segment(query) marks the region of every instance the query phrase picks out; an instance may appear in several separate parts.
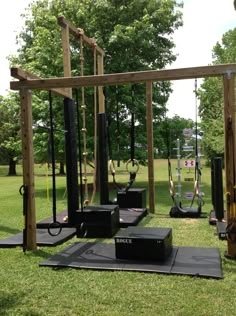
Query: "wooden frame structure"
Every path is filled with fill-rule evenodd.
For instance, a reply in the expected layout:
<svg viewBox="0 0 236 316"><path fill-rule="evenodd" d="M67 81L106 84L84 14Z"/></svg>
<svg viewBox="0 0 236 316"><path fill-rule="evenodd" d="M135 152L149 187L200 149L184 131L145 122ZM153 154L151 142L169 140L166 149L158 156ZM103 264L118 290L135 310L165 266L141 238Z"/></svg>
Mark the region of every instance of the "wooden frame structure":
<svg viewBox="0 0 236 316"><path fill-rule="evenodd" d="M235 97L234 89L235 83L236 64L231 64L164 70L133 72L127 73L103 74L103 63L104 51L97 46L95 41L85 36L82 30L76 28L68 22L63 17L59 17L57 22L61 25L62 31L62 41L63 51L64 73L64 78L40 78L30 73L18 68L11 68L11 76L19 80L10 82L10 88L13 90L19 90L21 102L22 147L23 155L23 181L28 189L28 197L27 208L29 212L29 216L27 222L27 249L30 250L36 249L36 233L35 210L34 181L33 133L32 130L32 109L31 90L50 90L55 93L71 100L72 94L72 88L85 87L89 86L98 87L99 109L100 113L105 112L102 86L141 83L146 84L146 106L147 128L148 162L149 190L149 210L154 213L155 209L155 192L153 142L152 86L152 83L156 81L189 79L213 77L218 76L223 78L224 92L225 152L225 161L227 204L227 222L236 217L236 194L235 189L236 179L235 124L235 111L234 107ZM76 38L83 36L86 45L93 47L96 51L98 55L98 75L77 77L71 77L69 34L70 33ZM227 255L236 259L236 245L232 240L228 239L227 244Z"/></svg>
<svg viewBox="0 0 236 316"><path fill-rule="evenodd" d="M89 47L95 50L97 57L97 71L98 75L103 75L104 71L104 58L105 52L97 45L95 40L86 36L83 29L77 28L69 22L62 16L57 18L58 23L61 27L62 37L63 59L64 71L64 77L71 77L71 68L70 47L69 34L73 35L75 39L83 38L83 42ZM100 112L105 112L105 105L103 91L101 86L98 86L99 109ZM67 88L72 97L72 92L71 87Z"/></svg>
<svg viewBox="0 0 236 316"><path fill-rule="evenodd" d="M45 90L51 90L62 95L67 97L68 93L64 94L64 88L94 86L114 85L136 83L146 83L146 104L148 124L148 134L152 133L152 82L156 81L173 80L219 76L223 78L224 92L225 153L225 165L226 181L227 203L227 222L236 216L236 201L235 190L236 176L235 129L235 112L234 105L235 99L234 90L235 82L236 64L226 64L224 65L219 65L189 68L165 70L150 71L103 75L76 77L40 79L36 79L29 76L19 75L23 70L12 70L12 75L21 80L11 82L10 85L11 90L20 90L22 111L23 115L22 119L23 162L26 171L24 172L25 176L24 180L30 188L29 210L33 212L34 206L33 144L32 139L32 128L31 124L32 120L30 90L34 89ZM149 183L149 189L152 196L149 202L154 209L155 202L154 193L153 147L152 145L153 137L147 139L149 153L148 157L150 182ZM227 240L227 254L232 257L236 257L236 244L230 240ZM34 216L32 216L31 225L31 232L33 237L33 229L35 222ZM32 243L28 245L33 249Z"/></svg>

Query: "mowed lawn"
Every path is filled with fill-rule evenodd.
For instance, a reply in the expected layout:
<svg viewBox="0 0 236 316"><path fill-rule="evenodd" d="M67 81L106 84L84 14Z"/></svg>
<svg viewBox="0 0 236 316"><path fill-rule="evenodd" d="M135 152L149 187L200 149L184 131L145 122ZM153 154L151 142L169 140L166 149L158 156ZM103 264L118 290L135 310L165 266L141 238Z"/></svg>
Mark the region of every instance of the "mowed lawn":
<svg viewBox="0 0 236 316"><path fill-rule="evenodd" d="M74 238L61 245L54 248L40 248L36 251L24 254L21 248L0 249L0 315L58 316L63 315L101 315L112 316L145 315L149 316L166 315L236 315L236 262L225 259L224 252L227 248L226 241L220 241L215 234L215 227L208 224L208 218L200 219L174 219L169 217L169 211L172 204L168 187L168 173L166 160L155 160L155 214L150 214L139 224L144 226L157 227L171 227L173 231L173 244L177 246L218 247L222 257L222 264L224 279L220 280L185 276L132 272L116 272L68 269L55 269L39 267L39 263L80 239ZM19 193L19 188L22 183L22 168L18 166L18 177L7 177L7 167L3 166L0 169L0 207L1 211L0 230L0 238L2 239L22 231L23 224L22 207L22 198ZM52 204L51 179L44 164L35 168L35 175L37 221L51 215ZM210 169L203 165L202 172L202 188L205 204L202 210L208 214L211 209L211 188ZM66 208L66 201L65 176L56 176L57 190L57 207L58 213ZM147 167L141 167L134 186L147 189L147 208L148 206L148 176ZM194 177L194 169L182 169L183 191L192 191L193 183L183 179ZM129 181L129 176L123 167L116 170L116 181L125 184ZM176 179L176 160L172 169L174 180ZM114 189L110 194L110 200L117 196ZM99 203L99 194L97 194L95 203ZM112 240L102 240L102 242L112 242ZM183 203L189 205L189 200ZM88 178L92 182L92 175Z"/></svg>

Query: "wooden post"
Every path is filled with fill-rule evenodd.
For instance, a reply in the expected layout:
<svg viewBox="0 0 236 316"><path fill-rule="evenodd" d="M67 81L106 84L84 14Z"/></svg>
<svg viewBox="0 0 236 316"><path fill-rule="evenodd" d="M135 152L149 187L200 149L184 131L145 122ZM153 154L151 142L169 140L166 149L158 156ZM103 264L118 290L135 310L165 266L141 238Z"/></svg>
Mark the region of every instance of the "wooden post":
<svg viewBox="0 0 236 316"><path fill-rule="evenodd" d="M69 27L66 23L65 25L61 26L62 34L62 39L63 57L64 73L64 77L70 77L71 75L71 66L70 51L69 32ZM72 98L72 90L71 88L67 88L67 91L70 96L71 100Z"/></svg>
<svg viewBox="0 0 236 316"><path fill-rule="evenodd" d="M235 211L236 206L235 185L236 181L235 177L236 171L236 158L235 143L236 139L235 136L235 123L234 100L234 74L229 72L223 77L224 89L224 103L225 139L225 164L226 186L226 196L227 204L226 202L227 216L227 224L236 216ZM228 237L227 244L227 249L226 256L236 258L236 244Z"/></svg>
<svg viewBox="0 0 236 316"><path fill-rule="evenodd" d="M99 113L105 113L105 103L103 91L103 87L102 86L98 86L98 97L99 109ZM98 75L103 75L104 73L103 56L104 55L99 55L97 56L98 68Z"/></svg>
<svg viewBox="0 0 236 316"><path fill-rule="evenodd" d="M151 213L155 213L155 195L154 174L154 162L153 141L153 121L152 100L152 82L146 82L146 115L147 135L147 139L148 159L148 168L149 188L149 209Z"/></svg>
<svg viewBox="0 0 236 316"><path fill-rule="evenodd" d="M35 206L35 196L34 173L34 168L33 145L32 117L32 98L30 90L20 89L21 113L21 125L22 145L23 167L23 184L27 189L27 214L25 214L26 222L26 244L25 246L26 250L34 250L37 248L36 241L36 229Z"/></svg>

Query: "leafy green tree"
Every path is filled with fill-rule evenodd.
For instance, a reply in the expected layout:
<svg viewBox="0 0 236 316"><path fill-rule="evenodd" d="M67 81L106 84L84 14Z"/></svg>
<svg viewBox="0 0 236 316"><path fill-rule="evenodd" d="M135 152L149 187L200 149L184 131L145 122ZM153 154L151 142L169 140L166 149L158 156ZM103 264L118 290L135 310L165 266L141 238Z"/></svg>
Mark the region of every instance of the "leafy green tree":
<svg viewBox="0 0 236 316"><path fill-rule="evenodd" d="M185 145L186 139L183 133L184 129L192 129L195 134L194 127L194 122L190 119L181 118L177 115L173 116L175 117L169 118L165 118L154 125L155 141L155 147L163 158L167 158L168 156L173 157L176 155L176 150L173 148L176 148L176 142L179 138L181 149ZM187 139L188 145L193 145L191 136Z"/></svg>
<svg viewBox="0 0 236 316"><path fill-rule="evenodd" d="M11 58L12 65L18 64L23 68L44 77L63 76L62 50L60 28L57 24L57 17L62 15L73 24L84 29L87 35L96 39L98 45L104 49L106 54L104 64L106 73L161 69L170 64L176 59L173 49L175 45L172 39L173 32L182 25L181 12L177 9L181 6L174 0L123 0L119 1L113 0L43 0L32 2L31 6L24 16L25 20L25 27L18 37L19 48L18 55ZM131 86L120 86L118 101L119 108L120 136L123 140L127 139L128 119L134 109L131 94ZM145 144L145 85L136 85L135 90L135 123L137 127L137 143ZM154 121L165 112L166 103L172 87L169 82L153 83L153 103ZM92 89L86 89L86 95L88 143L94 136L93 100ZM110 127L113 132L117 124L116 107L116 96L114 87L106 90L107 105L111 123ZM78 40L71 38L72 68L72 75L80 75L80 48ZM84 52L85 58L85 75L93 74L93 51L85 48ZM59 101L54 112L61 117L56 119L58 126L62 123L61 104ZM40 107L33 112L44 111L44 107ZM46 98L41 96L44 104ZM112 144L116 143L113 137ZM93 150L91 146L90 153Z"/></svg>
<svg viewBox="0 0 236 316"><path fill-rule="evenodd" d="M20 114L19 101L19 97L17 93L11 93L6 97L0 97L0 161L3 163L7 163L9 167L8 175L13 176L11 175L16 175L16 165L17 161L21 158L21 148L20 125Z"/></svg>
<svg viewBox="0 0 236 316"><path fill-rule="evenodd" d="M203 144L204 149L206 156L209 160L215 156L219 156L223 157L224 153L224 137L223 106L223 89L222 78L211 78L205 79L198 92L200 100L200 106L199 110L202 123L202 129L204 133ZM235 63L236 59L236 28L231 30L230 30L223 35L221 43L217 42L213 49L213 64Z"/></svg>

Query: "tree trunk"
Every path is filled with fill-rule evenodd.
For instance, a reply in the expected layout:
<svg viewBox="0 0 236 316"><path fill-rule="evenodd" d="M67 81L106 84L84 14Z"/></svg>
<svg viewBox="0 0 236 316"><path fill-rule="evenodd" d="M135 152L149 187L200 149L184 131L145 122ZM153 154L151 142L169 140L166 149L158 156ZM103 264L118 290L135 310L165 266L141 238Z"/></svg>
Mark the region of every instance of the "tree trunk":
<svg viewBox="0 0 236 316"><path fill-rule="evenodd" d="M60 162L59 175L61 175L61 176L65 175L65 163L61 161Z"/></svg>
<svg viewBox="0 0 236 316"><path fill-rule="evenodd" d="M12 158L10 158L9 163L9 167L8 176L14 176L18 175L16 173L16 161Z"/></svg>

